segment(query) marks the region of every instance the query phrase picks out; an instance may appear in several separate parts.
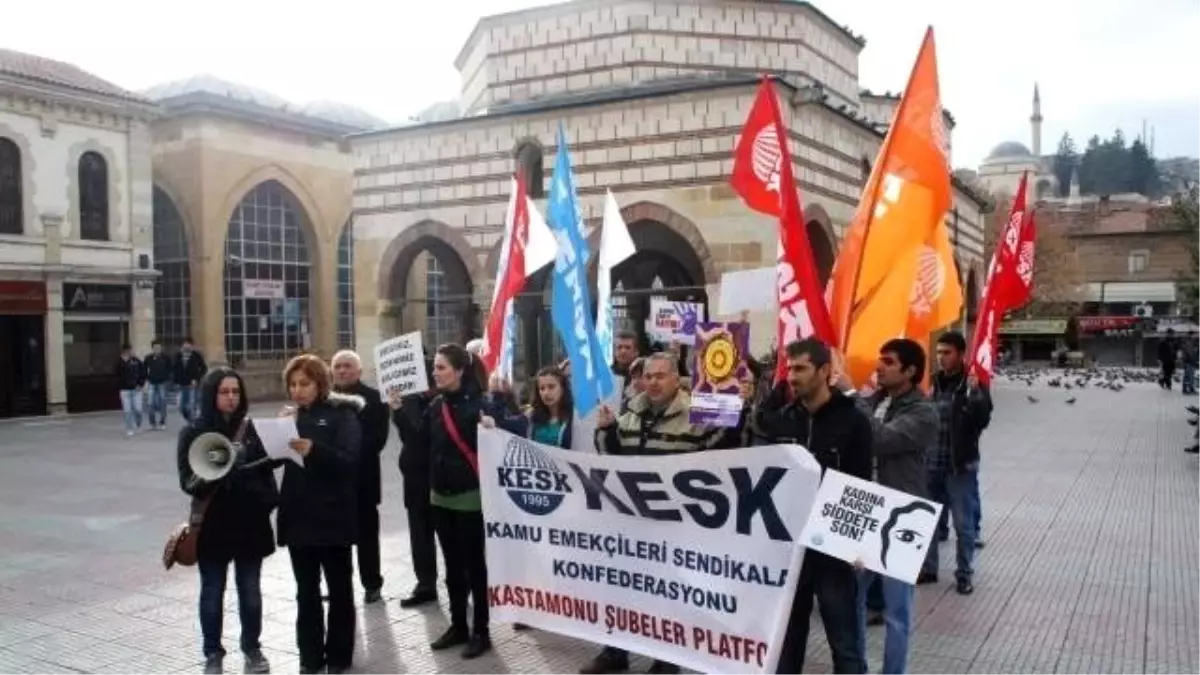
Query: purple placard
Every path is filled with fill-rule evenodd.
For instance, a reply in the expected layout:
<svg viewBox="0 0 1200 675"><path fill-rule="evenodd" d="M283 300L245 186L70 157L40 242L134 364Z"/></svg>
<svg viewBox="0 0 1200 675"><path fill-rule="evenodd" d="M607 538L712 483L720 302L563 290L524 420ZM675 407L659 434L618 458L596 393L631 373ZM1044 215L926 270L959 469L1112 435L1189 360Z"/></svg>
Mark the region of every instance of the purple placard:
<svg viewBox="0 0 1200 675"><path fill-rule="evenodd" d="M689 416L690 423L724 427L737 426L743 406L741 384L749 379L750 373L746 360L749 338L749 324L744 322L708 322L696 324L695 343L695 357L692 378L692 400Z"/></svg>

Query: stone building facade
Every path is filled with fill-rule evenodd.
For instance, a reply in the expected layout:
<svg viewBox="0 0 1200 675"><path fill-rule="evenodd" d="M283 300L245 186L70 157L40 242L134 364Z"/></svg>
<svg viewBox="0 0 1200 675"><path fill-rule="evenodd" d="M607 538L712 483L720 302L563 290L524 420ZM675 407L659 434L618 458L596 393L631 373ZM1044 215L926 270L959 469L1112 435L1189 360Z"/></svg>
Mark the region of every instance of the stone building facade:
<svg viewBox="0 0 1200 675"><path fill-rule="evenodd" d="M122 344L128 342L140 353L148 351L153 337L155 272L152 266L151 126L158 113L150 102L71 65L0 48L0 417L89 410L117 405L113 374Z"/></svg>
<svg viewBox="0 0 1200 675"><path fill-rule="evenodd" d="M155 87L147 93L163 110L153 130L155 264L162 276L157 293L157 334L171 350L189 335L210 363L231 363L243 373L253 394L261 397L282 394L280 374L284 361L306 348L326 354L354 343L352 312L351 159L344 136L374 123L352 109L331 105L299 107L265 93L203 75Z"/></svg>
<svg viewBox="0 0 1200 675"><path fill-rule="evenodd" d="M637 330L646 315L650 296L708 301L725 271L774 265L776 223L747 209L728 186L734 144L753 100L761 71L775 74L821 279L827 279L844 229L851 218L884 132L864 107L858 81L858 57L865 43L808 3L748 1L604 2L582 0L481 19L456 62L462 76L461 118L353 135L357 344L362 351L400 331L427 329L426 341L460 340L478 331L479 308L489 305L512 173L520 168L530 177L531 193L539 207L555 156L555 134L560 122L565 127L585 219L598 226L605 190L613 191L639 252L614 271L614 308L619 322ZM960 272L973 309L984 273L981 213L987 202L958 182L950 221L955 235ZM519 303L518 370L549 361L554 353L544 270ZM752 337L756 354L766 349L771 336L762 331ZM598 244L598 230L591 229L592 252ZM887 102L874 101L877 116Z"/></svg>

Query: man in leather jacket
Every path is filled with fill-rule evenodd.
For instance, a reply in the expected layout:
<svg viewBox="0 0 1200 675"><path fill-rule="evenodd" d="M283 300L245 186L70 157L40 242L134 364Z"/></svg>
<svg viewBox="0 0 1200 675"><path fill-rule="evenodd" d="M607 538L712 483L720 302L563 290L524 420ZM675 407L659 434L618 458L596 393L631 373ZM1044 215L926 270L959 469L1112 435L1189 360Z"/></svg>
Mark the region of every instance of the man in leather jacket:
<svg viewBox="0 0 1200 675"><path fill-rule="evenodd" d="M786 346L787 381L779 384L757 408L752 420L755 434L768 443L797 443L807 448L823 469L834 469L865 480L870 480L872 460L872 439L870 423L858 409L854 399L829 386L832 356L828 346L813 337ZM864 673L866 666L858 651L859 627L855 610L858 595L855 569L851 564L809 549L805 555L777 668L779 673L799 673L803 667L814 599L820 610L836 673Z"/></svg>

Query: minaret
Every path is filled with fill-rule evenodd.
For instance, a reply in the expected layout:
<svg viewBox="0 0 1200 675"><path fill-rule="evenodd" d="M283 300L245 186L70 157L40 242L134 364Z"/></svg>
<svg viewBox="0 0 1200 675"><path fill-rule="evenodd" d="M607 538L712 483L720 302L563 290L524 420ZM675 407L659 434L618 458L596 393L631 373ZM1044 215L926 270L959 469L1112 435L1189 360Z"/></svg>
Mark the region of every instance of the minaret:
<svg viewBox="0 0 1200 675"><path fill-rule="evenodd" d="M1035 81L1032 114L1030 120L1031 124L1032 140L1031 150L1035 158L1041 159L1041 124L1043 120L1041 112L1039 88Z"/></svg>
<svg viewBox="0 0 1200 675"><path fill-rule="evenodd" d="M1080 184L1079 182L1078 167L1075 167L1072 171L1071 181L1069 190L1068 205L1077 206L1081 203Z"/></svg>

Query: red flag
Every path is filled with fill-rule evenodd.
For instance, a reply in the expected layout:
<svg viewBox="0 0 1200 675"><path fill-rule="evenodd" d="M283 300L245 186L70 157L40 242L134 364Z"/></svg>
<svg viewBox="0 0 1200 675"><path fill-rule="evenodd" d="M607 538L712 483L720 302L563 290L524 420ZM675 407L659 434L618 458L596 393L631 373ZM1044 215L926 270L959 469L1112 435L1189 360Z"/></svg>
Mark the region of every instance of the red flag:
<svg viewBox="0 0 1200 675"><path fill-rule="evenodd" d="M1030 212L1022 228L1016 255L1016 270L1019 283L1015 287L1013 301L1010 310L1023 306L1031 300L1032 296L1035 264L1036 238L1037 234L1036 227L1035 212Z"/></svg>
<svg viewBox="0 0 1200 675"><path fill-rule="evenodd" d="M1020 266L1025 237L1036 235L1026 214L1027 174L1023 174L1009 214L990 264L977 324L971 341L969 372L987 385L994 371L994 361L999 328L1005 314L1027 301L1032 287L1033 239L1029 240L1028 270L1022 273Z"/></svg>
<svg viewBox="0 0 1200 675"><path fill-rule="evenodd" d="M831 346L837 344L825 302L802 213L799 192L794 178L792 161L787 142L787 135L773 86L768 79L764 77L734 153L734 164L730 181L732 186L750 208L779 218L777 257L777 291L779 306L777 325L777 358L776 381L781 380L786 372L785 348L790 341L814 336Z"/></svg>
<svg viewBox="0 0 1200 675"><path fill-rule="evenodd" d="M528 242L529 222L528 202L525 198L525 177L518 172L513 182L512 194L508 209L504 243L502 247L492 305L484 335L484 346L480 356L488 373L493 372L502 353L507 311L511 300L522 290L525 280L525 248Z"/></svg>

